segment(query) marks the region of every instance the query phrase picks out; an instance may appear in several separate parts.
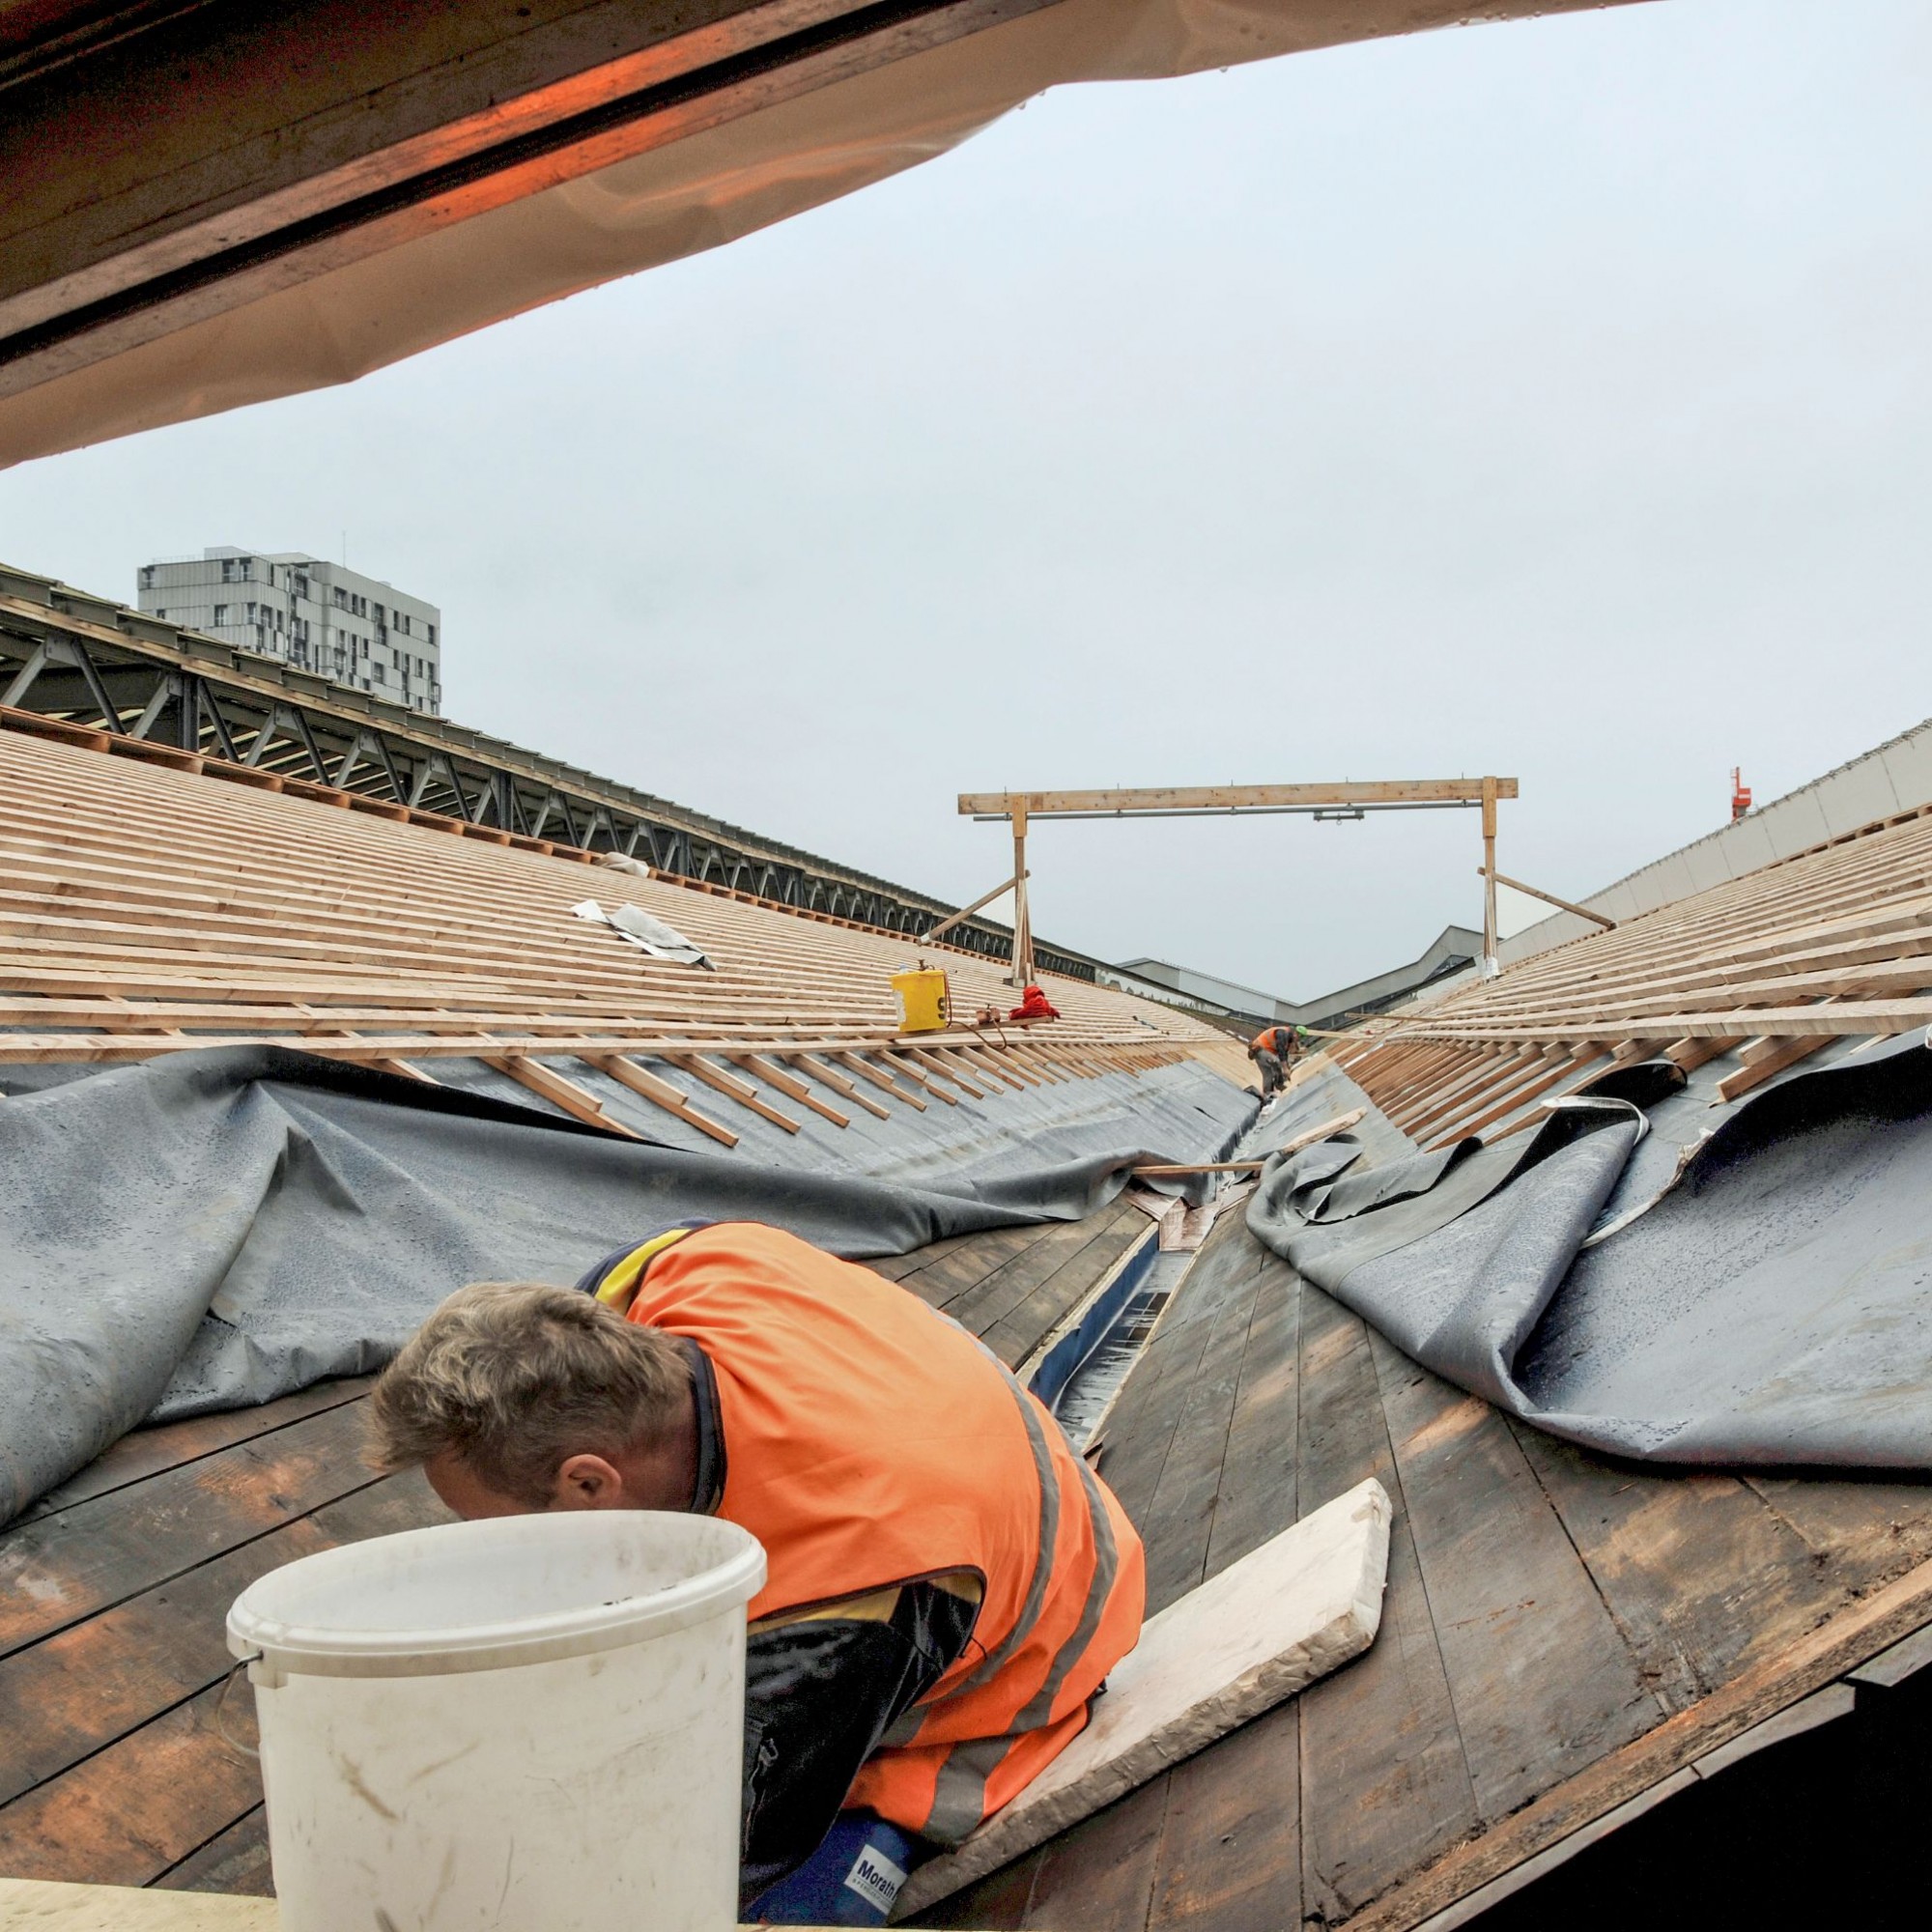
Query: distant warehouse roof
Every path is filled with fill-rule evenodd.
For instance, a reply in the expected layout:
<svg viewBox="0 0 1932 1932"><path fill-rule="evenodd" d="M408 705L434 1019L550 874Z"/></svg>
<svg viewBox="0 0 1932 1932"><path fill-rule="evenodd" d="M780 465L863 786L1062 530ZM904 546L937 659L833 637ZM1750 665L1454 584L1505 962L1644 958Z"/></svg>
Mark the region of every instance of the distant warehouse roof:
<svg viewBox="0 0 1932 1932"><path fill-rule="evenodd" d="M1167 993L1236 1018L1263 1024L1337 1025L1351 1017L1378 1011L1425 986L1470 968L1481 952L1481 933L1452 923L1415 960L1300 1004L1155 958L1124 960L1118 971L1101 971L1101 981L1156 999Z"/></svg>

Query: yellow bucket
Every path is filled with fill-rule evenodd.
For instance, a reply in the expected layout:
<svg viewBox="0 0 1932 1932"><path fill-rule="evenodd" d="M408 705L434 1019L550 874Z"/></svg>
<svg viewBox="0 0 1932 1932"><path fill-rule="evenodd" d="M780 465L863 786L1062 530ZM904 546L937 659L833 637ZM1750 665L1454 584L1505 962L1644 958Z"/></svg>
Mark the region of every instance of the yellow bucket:
<svg viewBox="0 0 1932 1932"><path fill-rule="evenodd" d="M903 1011L902 1032L919 1033L945 1029L950 1021L950 992L947 974L943 970L921 967L892 975L891 983L900 1000Z"/></svg>

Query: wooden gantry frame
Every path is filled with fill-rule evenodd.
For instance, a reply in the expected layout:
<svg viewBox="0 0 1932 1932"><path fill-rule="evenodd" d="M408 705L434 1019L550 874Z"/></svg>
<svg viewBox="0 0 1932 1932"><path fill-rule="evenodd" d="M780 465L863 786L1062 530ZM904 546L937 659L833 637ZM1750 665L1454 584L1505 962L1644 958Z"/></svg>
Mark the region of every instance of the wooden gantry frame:
<svg viewBox="0 0 1932 1932"><path fill-rule="evenodd" d="M1136 816L1202 816L1275 812L1363 817L1370 811L1480 808L1485 888L1483 970L1488 977L1498 971L1495 854L1498 801L1519 797L1518 780L1488 776L1471 779L980 793L960 795L956 805L960 815L1009 822L1014 849L1012 878L967 909L976 910L1010 889L1015 894L1011 982L1022 986L1035 976L1025 841L1032 819L1084 819ZM1518 887L1545 898L1536 889Z"/></svg>

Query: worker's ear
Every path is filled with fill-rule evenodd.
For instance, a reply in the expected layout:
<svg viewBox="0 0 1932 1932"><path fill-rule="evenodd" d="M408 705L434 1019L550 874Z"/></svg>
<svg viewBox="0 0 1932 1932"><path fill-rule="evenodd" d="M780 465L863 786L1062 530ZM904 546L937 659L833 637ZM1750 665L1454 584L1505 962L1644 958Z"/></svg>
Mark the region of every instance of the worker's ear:
<svg viewBox="0 0 1932 1932"><path fill-rule="evenodd" d="M558 1469L554 1481L554 1509L574 1510L623 1507L625 1501L623 1477L613 1464L596 1454L582 1453L568 1458Z"/></svg>

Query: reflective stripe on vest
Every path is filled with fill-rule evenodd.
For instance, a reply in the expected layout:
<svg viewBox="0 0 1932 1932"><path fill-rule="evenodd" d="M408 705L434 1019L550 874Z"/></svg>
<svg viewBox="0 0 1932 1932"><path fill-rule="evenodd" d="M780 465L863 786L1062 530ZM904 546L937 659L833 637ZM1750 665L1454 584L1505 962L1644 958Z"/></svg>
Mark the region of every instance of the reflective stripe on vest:
<svg viewBox="0 0 1932 1932"><path fill-rule="evenodd" d="M1118 1503L1074 1453L1055 1420L975 1338L900 1287L767 1227L726 1223L695 1233L648 1261L628 1316L696 1340L716 1373L727 1472L720 1513L756 1533L768 1551L768 1584L750 1607L753 1618L923 1577L970 1569L984 1579L984 1597L972 1643L863 1768L847 1800L941 1843L955 1843L1048 1763L1084 1724L1087 1700L1138 1635L1144 1594L1142 1547Z"/></svg>
<svg viewBox="0 0 1932 1932"><path fill-rule="evenodd" d="M958 1844L988 1815L987 1791L988 1780L1021 1737L1051 1724L1053 1706L1068 1676L1088 1653L1113 1593L1119 1571L1119 1549L1095 1478L1083 1460L1079 1462L1085 1498L1096 1539L1097 1557L1077 1630L1059 1649L1044 1681L1003 1736L954 1746L937 1772L935 1795L925 1833L941 1843ZM1029 1411L1029 1431L1037 1427Z"/></svg>
<svg viewBox="0 0 1932 1932"><path fill-rule="evenodd" d="M597 1300L619 1314L626 1314L647 1268L661 1253L707 1223L687 1221L663 1232L618 1257L602 1262L582 1286L589 1289Z"/></svg>

